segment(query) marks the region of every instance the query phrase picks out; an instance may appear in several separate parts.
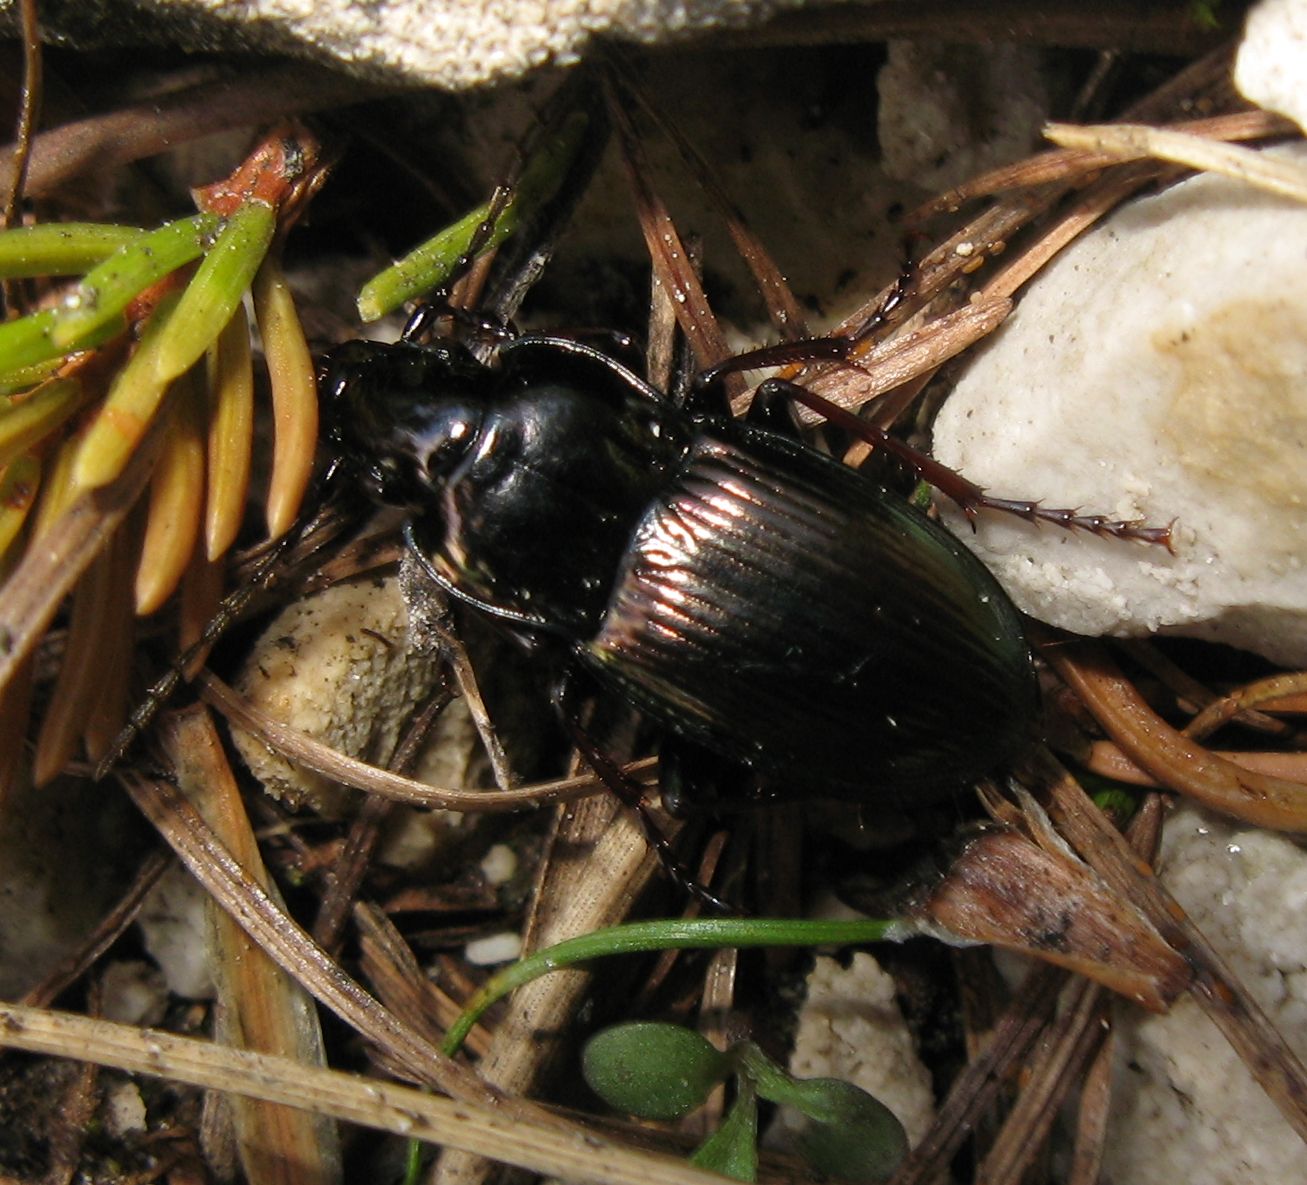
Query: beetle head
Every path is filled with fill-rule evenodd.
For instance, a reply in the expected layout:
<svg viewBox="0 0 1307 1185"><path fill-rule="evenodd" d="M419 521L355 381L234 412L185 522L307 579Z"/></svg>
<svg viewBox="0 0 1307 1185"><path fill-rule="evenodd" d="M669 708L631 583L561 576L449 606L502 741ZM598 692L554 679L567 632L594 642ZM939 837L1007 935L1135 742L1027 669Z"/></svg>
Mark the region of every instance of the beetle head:
<svg viewBox="0 0 1307 1185"><path fill-rule="evenodd" d="M369 496L392 505L414 507L430 496L476 438L481 422L490 371L457 343L443 342L425 347L405 342L386 344L361 340L348 342L325 355L318 375L329 439L341 463L363 483Z"/></svg>

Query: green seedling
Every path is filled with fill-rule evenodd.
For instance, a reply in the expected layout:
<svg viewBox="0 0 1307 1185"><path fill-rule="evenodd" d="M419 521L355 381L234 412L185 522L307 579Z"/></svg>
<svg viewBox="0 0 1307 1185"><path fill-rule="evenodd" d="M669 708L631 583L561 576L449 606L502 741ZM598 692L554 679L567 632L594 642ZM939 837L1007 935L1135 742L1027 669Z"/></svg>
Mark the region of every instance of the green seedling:
<svg viewBox="0 0 1307 1185"><path fill-rule="evenodd" d="M890 1175L883 1166L897 1163L905 1146L901 1128L882 1104L850 1084L833 1080L796 1080L747 1041L722 1054L697 1035L674 1026L634 1024L598 1035L586 1050L587 1076L596 1072L615 1107L651 1118L674 1119L697 1107L715 1085L734 1075L737 1083L735 1101L723 1124L694 1156L695 1163L741 1180L756 1179L756 1098L798 1108L811 1130L800 1138L811 1163L840 1166L829 1170L852 1180L879 1181ZM475 994L447 1034L442 1050L453 1056L486 1009L521 986L549 972L604 956L666 950L863 944L905 938L918 931L910 922L881 920L817 921L745 918L696 918L627 923L558 943L513 964L496 974ZM850 1090L863 1100L854 1105ZM831 1126L850 1129L842 1135Z"/></svg>
<svg viewBox="0 0 1307 1185"><path fill-rule="evenodd" d="M903 1127L885 1105L855 1085L838 1079L800 1079L793 1077L751 1041L741 1041L722 1053L696 1033L672 1024L641 1022L616 1025L593 1036L583 1052L582 1067L587 1084L610 1106L643 1119L677 1120L703 1103L716 1086L734 1076L735 1098L722 1125L694 1155L693 1162L744 1181L757 1179L757 1100L761 1097L795 1113L798 1150L818 1172L856 1182L881 1182L892 1176L908 1150Z"/></svg>

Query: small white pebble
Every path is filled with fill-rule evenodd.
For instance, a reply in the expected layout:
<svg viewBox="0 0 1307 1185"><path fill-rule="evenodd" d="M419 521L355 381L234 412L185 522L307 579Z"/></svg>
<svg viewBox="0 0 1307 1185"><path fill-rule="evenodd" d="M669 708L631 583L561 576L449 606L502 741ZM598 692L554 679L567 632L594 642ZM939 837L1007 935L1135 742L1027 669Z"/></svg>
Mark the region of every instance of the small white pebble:
<svg viewBox="0 0 1307 1185"><path fill-rule="evenodd" d="M157 1025L163 1018L167 1008L168 992L162 973L153 965L142 960L117 960L108 964L102 977L103 1000L102 1013L105 1019L128 1025Z"/></svg>
<svg viewBox="0 0 1307 1185"><path fill-rule="evenodd" d="M132 1133L143 1132L147 1129L147 1114L144 1101L136 1084L130 1081L116 1081L109 1084L106 1090L103 1106L103 1114L106 1134L115 1139L120 1139Z"/></svg>
<svg viewBox="0 0 1307 1185"><path fill-rule="evenodd" d="M517 870L517 857L512 848L505 844L494 844L480 863L482 873L488 885L497 886L508 882Z"/></svg>
<svg viewBox="0 0 1307 1185"><path fill-rule="evenodd" d="M1184 1181L1196 1185L1242 1185L1253 1182L1304 1182L1303 1144L1208 1017L1186 996L1162 1017L1120 1008L1117 1078L1104 1178L1114 1185L1150 1185L1158 1181ZM1290 838L1222 820L1185 805L1168 818L1160 866L1161 878L1301 1058L1307 1053L1307 940L1302 927L1303 905L1307 895L1307 854Z"/></svg>
<svg viewBox="0 0 1307 1185"><path fill-rule="evenodd" d="M397 580L365 580L339 585L288 606L265 631L236 679L236 688L258 708L353 758L391 752L416 705L424 701L435 682L440 660L436 648L416 639L410 629L409 614ZM252 773L272 795L295 806L309 805L327 814L348 810L354 795L326 777L274 755L264 742L236 727L232 738Z"/></svg>
<svg viewBox="0 0 1307 1185"><path fill-rule="evenodd" d="M513 961L520 956L522 947L520 934L508 931L469 942L465 949L465 958L471 964L485 966Z"/></svg>
<svg viewBox="0 0 1307 1185"><path fill-rule="evenodd" d="M798 1029L789 1068L798 1078L835 1077L851 1081L876 1097L898 1117L913 1144L918 1143L935 1118L929 1073L918 1057L895 997L894 981L868 953L857 952L846 968L832 958L818 957L808 978L806 998L798 1016Z"/></svg>

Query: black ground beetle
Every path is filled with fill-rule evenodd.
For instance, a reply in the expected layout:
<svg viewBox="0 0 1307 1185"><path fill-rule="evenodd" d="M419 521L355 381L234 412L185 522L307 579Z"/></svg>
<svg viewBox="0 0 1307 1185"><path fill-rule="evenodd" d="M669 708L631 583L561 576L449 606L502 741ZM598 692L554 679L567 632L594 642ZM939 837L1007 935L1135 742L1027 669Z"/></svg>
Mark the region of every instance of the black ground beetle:
<svg viewBox="0 0 1307 1185"><path fill-rule="evenodd" d="M662 772L710 767L735 774L729 805L814 794L907 809L941 797L1008 762L1028 739L1037 702L1033 665L1017 612L989 572L956 539L897 495L783 432L720 414L690 414L605 353L572 339L525 335L500 345L494 365L481 364L458 342L347 343L329 354L322 373L331 437L342 465L376 497L411 513L409 536L432 579L454 597L496 619L528 646L553 658L560 676L556 699L574 736L583 737L568 687L586 683L621 696L663 726ZM616 767L591 743L581 749L611 785Z"/></svg>

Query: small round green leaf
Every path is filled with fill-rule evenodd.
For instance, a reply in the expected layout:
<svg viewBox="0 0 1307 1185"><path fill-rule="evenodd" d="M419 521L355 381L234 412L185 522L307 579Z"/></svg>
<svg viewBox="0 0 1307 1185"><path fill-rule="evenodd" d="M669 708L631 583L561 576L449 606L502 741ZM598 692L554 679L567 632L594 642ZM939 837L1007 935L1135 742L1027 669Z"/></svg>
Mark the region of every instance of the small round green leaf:
<svg viewBox="0 0 1307 1185"><path fill-rule="evenodd" d="M644 1118L660 1120L677 1119L701 1104L713 1087L731 1072L732 1060L694 1032L673 1024L642 1022L617 1025L597 1033L584 1047L581 1071L591 1089L615 1109Z"/></svg>
<svg viewBox="0 0 1307 1185"><path fill-rule="evenodd" d="M881 1182L892 1176L908 1152L907 1138L901 1123L885 1105L862 1089L843 1080L826 1079L797 1080L786 1104L799 1114L791 1117L789 1125L795 1132L798 1150L818 1172L856 1182Z"/></svg>

